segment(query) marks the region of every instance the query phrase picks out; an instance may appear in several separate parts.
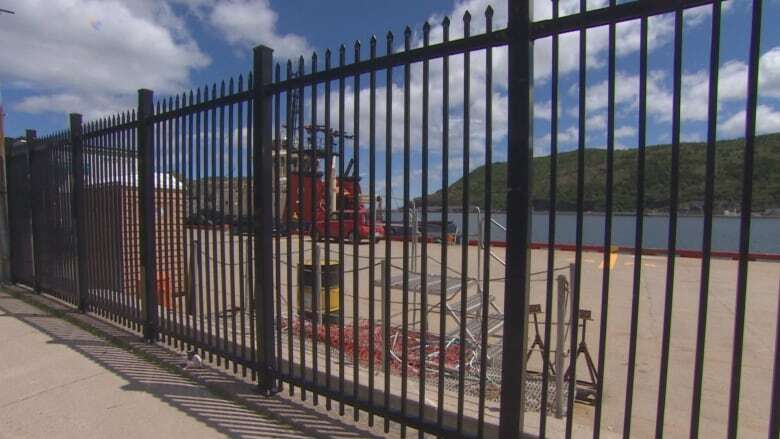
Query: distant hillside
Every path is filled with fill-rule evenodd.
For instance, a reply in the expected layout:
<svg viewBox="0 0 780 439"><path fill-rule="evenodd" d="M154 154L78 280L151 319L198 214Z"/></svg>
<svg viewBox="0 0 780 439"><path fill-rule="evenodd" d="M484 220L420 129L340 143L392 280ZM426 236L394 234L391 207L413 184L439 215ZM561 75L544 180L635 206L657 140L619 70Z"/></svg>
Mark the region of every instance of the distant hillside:
<svg viewBox="0 0 780 439"><path fill-rule="evenodd" d="M753 211L759 212L780 207L780 133L757 136L755 146L753 192ZM741 203L742 170L744 139L718 141L716 145L715 212L738 210ZM705 178L706 148L705 143L684 143L680 145L679 206L682 211L699 212L703 206ZM645 185L645 206L650 211L668 210L671 173L671 145L657 145L646 148ZM613 197L614 211L633 211L635 207L637 180L637 149L615 151ZM605 205L606 149L585 149L585 185L584 210L589 211L603 211ZM563 210L576 209L577 150L558 154L557 207ZM536 210L546 210L549 206L549 188L550 156L534 158L533 203ZM506 209L506 190L507 164L502 162L493 164L492 190L494 211ZM481 166L470 173L469 180L470 205L484 207L485 167ZM450 208L462 206L463 178L449 186L448 197ZM443 193L441 189L429 196L429 206L440 206Z"/></svg>

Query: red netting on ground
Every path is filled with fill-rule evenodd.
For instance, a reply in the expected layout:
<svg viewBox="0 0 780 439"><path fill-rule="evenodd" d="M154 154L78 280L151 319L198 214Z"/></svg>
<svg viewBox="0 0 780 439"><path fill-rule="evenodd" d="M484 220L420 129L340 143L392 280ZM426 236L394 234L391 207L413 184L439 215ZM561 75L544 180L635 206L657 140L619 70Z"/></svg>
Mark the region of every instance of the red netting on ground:
<svg viewBox="0 0 780 439"><path fill-rule="evenodd" d="M355 344L354 329L353 324L345 324L343 339L343 350L346 358L351 360L357 350L360 365L368 365L371 357L370 342L370 336L373 332L373 359L375 368L380 371L383 367L384 345L384 329L380 323L372 326L368 320L360 320L358 324L357 345ZM317 342L328 343L332 348L339 349L340 345L340 328L338 324L327 324L323 323L315 325L311 320L298 318L293 320L291 328L286 319L281 320L282 328L289 330L288 336L299 337L302 323L305 337L310 340L316 335ZM421 365L421 332L408 330L406 334L407 338L407 373L418 376ZM390 358L390 370L394 373L401 373L403 360L403 341L404 331L399 327L391 327L389 340ZM439 363L439 336L427 333L425 343L425 366L429 373L438 371ZM444 370L457 371L461 345L457 341L447 344L445 339L444 358ZM471 353L468 348L465 356L469 357Z"/></svg>

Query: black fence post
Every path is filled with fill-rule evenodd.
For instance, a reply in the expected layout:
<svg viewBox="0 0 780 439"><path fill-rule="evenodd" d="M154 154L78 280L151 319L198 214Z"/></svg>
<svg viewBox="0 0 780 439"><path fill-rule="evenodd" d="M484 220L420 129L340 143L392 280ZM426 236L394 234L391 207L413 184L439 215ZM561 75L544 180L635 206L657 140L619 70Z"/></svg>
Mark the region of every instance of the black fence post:
<svg viewBox="0 0 780 439"><path fill-rule="evenodd" d="M504 313L505 317L502 362L502 378L499 434L500 438L517 438L523 430L525 387L525 353L527 349L527 332L529 291L531 220L532 145L533 101L532 93L533 79L533 40L531 36L532 2L520 1L509 1L508 44L508 67L509 71L508 102L508 115L507 238L507 256Z"/></svg>
<svg viewBox="0 0 780 439"><path fill-rule="evenodd" d="M15 275L14 270L14 251L13 224L15 212L12 206L11 199L11 194L13 189L11 169L12 151L13 151L12 144L4 143L4 156L5 187L5 200L7 216L7 229L9 233L8 258L8 270L9 280L11 284L16 284L18 280Z"/></svg>
<svg viewBox="0 0 780 439"><path fill-rule="evenodd" d="M264 87L272 82L272 64L273 50L265 46L254 47L253 122L254 223L255 303L258 387L260 392L266 395L272 395L278 391L275 367L273 280L272 239L272 159L272 97L266 94Z"/></svg>
<svg viewBox="0 0 780 439"><path fill-rule="evenodd" d="M33 282L33 290L40 293L39 269L38 262L38 252L36 236L36 226L35 203L37 195L35 189L35 176L33 175L34 151L34 147L37 137L36 130L26 130L27 165L29 188L29 204L31 223L31 243Z"/></svg>
<svg viewBox="0 0 780 439"><path fill-rule="evenodd" d="M144 294L143 337L148 342L156 342L158 333L158 310L156 286L157 282L155 231L155 177L153 124L150 119L153 115L153 91L143 89L138 91L138 135L138 152L139 168L138 172L139 206L141 214L140 225L143 288Z"/></svg>
<svg viewBox="0 0 780 439"><path fill-rule="evenodd" d="M83 190L84 186L83 177L83 139L82 114L70 113L71 170L73 182L72 191L72 212L75 231L78 307L79 311L86 312L88 307L88 295L85 235L83 216Z"/></svg>

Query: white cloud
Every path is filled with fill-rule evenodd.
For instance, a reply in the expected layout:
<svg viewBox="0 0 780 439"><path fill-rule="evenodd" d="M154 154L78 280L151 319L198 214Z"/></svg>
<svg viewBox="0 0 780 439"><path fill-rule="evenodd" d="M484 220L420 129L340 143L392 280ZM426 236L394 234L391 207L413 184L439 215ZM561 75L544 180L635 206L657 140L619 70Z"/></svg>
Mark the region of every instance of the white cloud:
<svg viewBox="0 0 780 439"><path fill-rule="evenodd" d="M707 68L693 72L684 72L682 78L681 119L685 121L706 121L708 116L709 74ZM664 70L653 70L648 73L647 86L647 112L658 121L669 123L672 119L673 98L670 74ZM718 81L718 103L721 108L726 103L741 103L745 101L747 90L747 64L738 60L728 60L720 66ZM759 62L759 96L774 99L780 98L780 46L773 48L762 55ZM639 75L617 71L615 85L615 104L619 112L623 108L637 109L639 102ZM608 102L607 79L587 87L586 106L588 112L594 112L607 108ZM577 96L578 88L576 83L568 91L570 96ZM569 111L573 116L577 116L577 107L572 107ZM590 122L589 127L596 126Z"/></svg>
<svg viewBox="0 0 780 439"><path fill-rule="evenodd" d="M3 6L16 11L16 15L3 21L0 33L3 49L0 53L0 74L19 86L30 88L30 96L17 106L19 110L33 112L56 111L75 111L87 114L104 114L134 103L134 92L140 88L150 88L163 93L174 92L189 85L191 70L207 66L211 60L188 34L182 22L167 4L149 1L33 0L12 0Z"/></svg>
<svg viewBox="0 0 780 439"><path fill-rule="evenodd" d="M636 136L637 132L636 128L629 126L622 126L615 129L614 135L616 139L619 139L628 137L632 137Z"/></svg>
<svg viewBox="0 0 780 439"><path fill-rule="evenodd" d="M39 113L52 112L67 113L72 112L76 109L81 109L83 117L87 120L92 120L108 114L113 114L127 110L127 105L123 105L125 100L122 96L117 97L104 95L83 95L64 93L57 93L48 95L37 95L24 98L14 106L14 110L35 114Z"/></svg>
<svg viewBox="0 0 780 439"><path fill-rule="evenodd" d="M757 134L780 132L780 112L769 106L760 104L757 108L756 119L756 130ZM745 132L746 110L741 110L728 118L718 126L720 133L726 136L744 136Z"/></svg>
<svg viewBox="0 0 780 439"><path fill-rule="evenodd" d="M701 70L696 72L684 74L681 100L682 106L682 116L684 120L706 121L707 116L709 89L709 70ZM718 75L718 100L720 108L725 102L744 102L747 95L747 81L748 67L746 63L738 60L731 60L721 64ZM766 52L759 58L759 95L768 98L780 98L780 45ZM665 111L657 113L660 118L667 121L671 120L671 91L659 91L659 96L669 108Z"/></svg>
<svg viewBox="0 0 780 439"><path fill-rule="evenodd" d="M595 130L602 131L606 130L607 121L607 117L606 113L596 113L598 114L593 114L587 117L586 122L586 127L588 131Z"/></svg>
<svg viewBox="0 0 780 439"><path fill-rule="evenodd" d="M259 44L263 44L274 49L276 58L284 59L294 59L301 55L306 57L311 54L312 50L305 38L295 34L279 34L276 28L278 16L267 0L224 0L216 3L210 13L209 19L210 23L223 33L228 42L246 47L252 47Z"/></svg>

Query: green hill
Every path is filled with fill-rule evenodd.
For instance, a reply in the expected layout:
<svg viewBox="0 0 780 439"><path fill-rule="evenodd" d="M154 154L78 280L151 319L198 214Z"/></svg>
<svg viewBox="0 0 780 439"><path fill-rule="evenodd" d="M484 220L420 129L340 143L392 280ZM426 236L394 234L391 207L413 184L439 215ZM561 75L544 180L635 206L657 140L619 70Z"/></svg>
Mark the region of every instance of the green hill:
<svg viewBox="0 0 780 439"><path fill-rule="evenodd" d="M780 208L780 133L757 136L755 144L753 188L753 212ZM742 170L744 139L718 141L716 147L715 212L738 210L741 203ZM680 147L679 206L682 211L697 212L703 208L705 176L706 148L705 143L682 143ZM645 206L650 211L663 211L669 208L672 145L647 146L645 173ZM637 149L615 151L613 197L614 211L633 211L635 207L637 180ZM606 150L588 148L585 152L585 185L584 210L589 211L603 211L605 206L606 162ZM563 210L576 210L577 150L558 154L557 208ZM533 158L533 203L536 210L546 210L549 206L550 156ZM507 164L502 162L493 164L492 190L494 211L506 208L506 188ZM470 204L484 208L485 180L485 167L481 166L470 173L469 180ZM450 185L448 192L449 207L456 208L462 205L463 178ZM441 189L429 196L429 206L440 206L443 193Z"/></svg>

